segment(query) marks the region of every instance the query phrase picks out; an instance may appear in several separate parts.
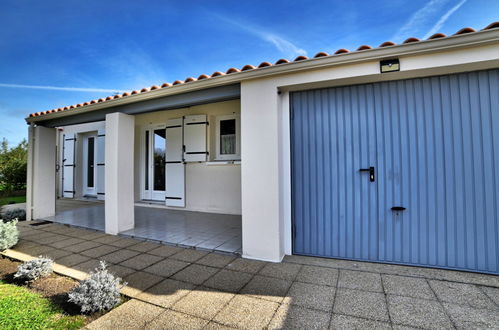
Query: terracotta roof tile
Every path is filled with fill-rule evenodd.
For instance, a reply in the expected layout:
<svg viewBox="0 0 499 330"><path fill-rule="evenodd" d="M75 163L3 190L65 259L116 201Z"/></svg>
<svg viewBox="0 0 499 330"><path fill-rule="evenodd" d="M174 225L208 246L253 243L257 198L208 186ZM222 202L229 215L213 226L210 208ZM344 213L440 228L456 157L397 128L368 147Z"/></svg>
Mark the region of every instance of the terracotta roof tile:
<svg viewBox="0 0 499 330"><path fill-rule="evenodd" d="M268 62L263 62L259 64L258 67L259 68L267 67L272 66L272 64Z"/></svg>
<svg viewBox="0 0 499 330"><path fill-rule="evenodd" d="M275 65L277 65L289 63L289 60L282 58L275 62Z"/></svg>
<svg viewBox="0 0 499 330"><path fill-rule="evenodd" d="M382 43L382 45L381 43L379 47L385 47L397 45L393 42L389 41L386 41Z"/></svg>
<svg viewBox="0 0 499 330"><path fill-rule="evenodd" d="M252 70L256 68L255 66L249 64L245 65L245 66L241 68L241 72L242 71Z"/></svg>
<svg viewBox="0 0 499 330"><path fill-rule="evenodd" d="M415 37L410 37L406 39L403 43L404 44L416 42L422 41L421 40Z"/></svg>
<svg viewBox="0 0 499 330"><path fill-rule="evenodd" d="M237 73L238 72L252 70L283 64L290 63L290 61L286 59L280 59L273 64L266 61L259 64L258 67L248 64L246 65L240 70L236 68L230 68L224 73L220 71L216 71L210 76L202 73L198 78L190 77L186 78L185 81L177 80L171 84L167 82L164 83L160 86L156 85L146 88L141 89L140 92L136 90L116 95L89 101L75 105L67 106L40 112L31 113L28 117L34 117L56 112L65 111L72 109L79 108L116 99L163 88L168 88L174 85L180 85L186 83L213 78L227 74ZM318 52L313 58L318 58L350 53L350 51L344 48L341 48L331 55L325 52ZM475 30L469 27L465 27L456 32L453 36L477 32ZM481 30L487 30L499 28L499 21L491 23ZM431 40L448 37L445 34L439 33L435 33L426 40ZM411 36L402 43L404 44L420 42L421 40ZM364 51L374 49L370 46L366 45L362 45L355 50L358 51ZM379 47L395 46L396 44L390 41L384 41ZM294 62L308 60L308 57L304 56L299 56L294 59Z"/></svg>
<svg viewBox="0 0 499 330"><path fill-rule="evenodd" d="M349 53L349 50L348 50L344 48L340 49L339 49L333 54L340 54Z"/></svg>
<svg viewBox="0 0 499 330"><path fill-rule="evenodd" d="M329 54L325 52L317 52L319 53L315 54L314 58L325 57L325 56L329 56Z"/></svg>
<svg viewBox="0 0 499 330"><path fill-rule="evenodd" d="M434 34L428 38L428 40L439 39L437 38L442 38L446 37L446 35L442 33L436 33Z"/></svg>
<svg viewBox="0 0 499 330"><path fill-rule="evenodd" d="M293 60L296 62L297 61L307 60L309 58L306 56L301 55L297 57Z"/></svg>
<svg viewBox="0 0 499 330"><path fill-rule="evenodd" d="M230 67L232 68L229 68L226 72L226 74L237 73L235 72L240 72L240 70L236 68Z"/></svg>

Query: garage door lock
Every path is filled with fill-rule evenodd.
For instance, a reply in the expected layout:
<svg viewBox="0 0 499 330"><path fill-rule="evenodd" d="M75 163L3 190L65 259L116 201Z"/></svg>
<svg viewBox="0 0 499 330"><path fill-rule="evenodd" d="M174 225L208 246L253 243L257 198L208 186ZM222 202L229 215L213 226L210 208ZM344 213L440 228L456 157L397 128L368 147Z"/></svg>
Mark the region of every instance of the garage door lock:
<svg viewBox="0 0 499 330"><path fill-rule="evenodd" d="M375 169L374 167L370 167L365 169L361 169L358 171L363 172L369 172L370 180L370 182L374 182L375 180Z"/></svg>

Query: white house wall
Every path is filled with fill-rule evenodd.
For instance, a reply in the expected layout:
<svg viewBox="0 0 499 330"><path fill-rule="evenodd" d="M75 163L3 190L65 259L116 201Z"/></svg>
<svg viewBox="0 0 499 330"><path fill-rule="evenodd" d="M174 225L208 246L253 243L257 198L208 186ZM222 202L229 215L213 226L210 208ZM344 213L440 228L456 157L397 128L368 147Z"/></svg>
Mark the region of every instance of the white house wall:
<svg viewBox="0 0 499 330"><path fill-rule="evenodd" d="M443 74L495 68L499 66L499 45L497 42L485 46L455 50L444 50L430 54L400 56L400 72L379 74L379 59L345 65L340 65L321 69L245 81L241 82L241 133L243 166L241 175L242 193L243 255L249 258L276 261L280 261L285 254L292 254L291 245L291 201L289 111L289 91L338 86Z"/></svg>
<svg viewBox="0 0 499 330"><path fill-rule="evenodd" d="M241 166L237 164L218 164L200 162L200 163L186 163L186 205L185 210L232 214L241 214ZM170 110L148 113L135 116L135 189L135 201L141 201L141 190L144 185L143 158L143 138L144 130L149 126L153 125L166 124L167 120L189 115L204 114L208 115L208 128L207 141L209 153L209 159L213 161L216 154L216 146L215 142L216 132L216 117L220 115L240 114L240 100L232 100L189 107L176 110Z"/></svg>

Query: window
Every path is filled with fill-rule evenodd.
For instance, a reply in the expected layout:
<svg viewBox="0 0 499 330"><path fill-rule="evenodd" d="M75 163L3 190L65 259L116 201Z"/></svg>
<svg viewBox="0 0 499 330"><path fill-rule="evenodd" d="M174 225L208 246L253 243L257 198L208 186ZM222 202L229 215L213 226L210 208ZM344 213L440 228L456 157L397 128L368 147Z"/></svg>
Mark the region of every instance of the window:
<svg viewBox="0 0 499 330"><path fill-rule="evenodd" d="M239 115L226 115L217 117L216 124L216 160L240 160L240 132Z"/></svg>
<svg viewBox="0 0 499 330"><path fill-rule="evenodd" d="M165 165L166 149L166 131L163 125L156 125L145 128L143 132L142 151L142 173L143 181L141 185L141 198L147 200L155 200L160 201L164 199L166 184L166 169Z"/></svg>

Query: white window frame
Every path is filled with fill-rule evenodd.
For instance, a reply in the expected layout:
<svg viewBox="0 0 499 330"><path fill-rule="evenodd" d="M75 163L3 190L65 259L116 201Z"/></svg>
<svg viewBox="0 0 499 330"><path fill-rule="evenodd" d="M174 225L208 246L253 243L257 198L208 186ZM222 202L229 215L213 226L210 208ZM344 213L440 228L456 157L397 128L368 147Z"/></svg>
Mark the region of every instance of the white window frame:
<svg viewBox="0 0 499 330"><path fill-rule="evenodd" d="M166 129L166 124L155 124L144 126L141 130L141 136L140 140L141 145L140 149L141 155L140 174L141 196L141 200L154 201L164 201L166 188L165 186L165 191L158 191L154 190L154 183L153 179L154 173L154 168L152 148L154 144L154 130L162 129ZM148 155L149 171L149 175L148 190L145 189L145 169L146 157L145 153L146 149L145 144L146 140L145 136L146 131L149 131L149 151Z"/></svg>
<svg viewBox="0 0 499 330"><path fill-rule="evenodd" d="M216 117L216 156L215 160L241 160L240 132L240 115L236 114L232 114L230 115L224 115ZM221 154L220 151L220 122L226 120L230 120L235 118L236 122L236 154Z"/></svg>

